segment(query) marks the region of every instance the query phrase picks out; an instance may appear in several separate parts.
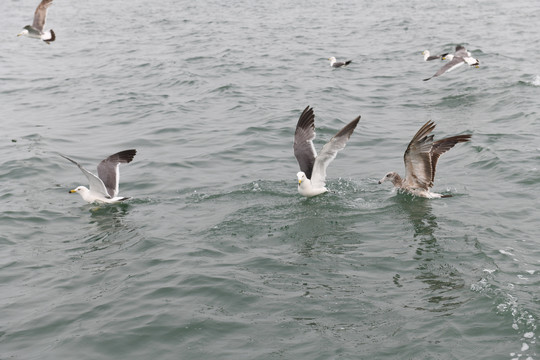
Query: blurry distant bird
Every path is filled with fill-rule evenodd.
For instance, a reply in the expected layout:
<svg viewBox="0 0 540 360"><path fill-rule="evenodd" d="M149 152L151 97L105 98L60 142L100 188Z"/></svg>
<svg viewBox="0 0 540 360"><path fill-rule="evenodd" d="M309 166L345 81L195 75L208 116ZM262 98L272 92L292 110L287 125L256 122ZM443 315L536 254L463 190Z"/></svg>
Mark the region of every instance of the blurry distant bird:
<svg viewBox="0 0 540 360"><path fill-rule="evenodd" d="M48 44L53 41L54 41L56 37L54 31L51 29L47 31L44 31L47 13L49 7L52 3L53 0L42 0L35 12L34 16L33 25L26 25L18 36L26 36L32 38L40 39Z"/></svg>
<svg viewBox="0 0 540 360"><path fill-rule="evenodd" d="M431 55L429 50L424 50L422 53L424 57L424 61L429 61L439 59L444 60L448 59L447 58L448 53L433 55Z"/></svg>
<svg viewBox="0 0 540 360"><path fill-rule="evenodd" d="M331 57L328 59L330 62L330 66L333 67L338 68L340 67L349 65L352 61L353 60L348 60L344 62L337 62L336 58L335 57Z"/></svg>
<svg viewBox="0 0 540 360"><path fill-rule="evenodd" d="M479 60L472 57L470 52L468 52L462 45L458 45L454 54L448 54L444 57L451 60L442 67L431 77L422 80L427 81L434 77L439 76L456 68L466 63L471 66L479 67Z"/></svg>

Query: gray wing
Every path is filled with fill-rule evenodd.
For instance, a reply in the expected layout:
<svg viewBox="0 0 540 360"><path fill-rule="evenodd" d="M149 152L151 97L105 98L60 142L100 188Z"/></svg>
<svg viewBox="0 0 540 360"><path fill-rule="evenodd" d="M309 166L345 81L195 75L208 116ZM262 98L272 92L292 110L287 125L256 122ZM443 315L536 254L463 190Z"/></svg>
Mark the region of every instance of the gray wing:
<svg viewBox="0 0 540 360"><path fill-rule="evenodd" d="M432 183L434 181L437 162L440 156L455 146L458 142L465 142L469 141L472 135L468 134L460 135L447 138L439 140L433 143L431 154L432 152L431 159L431 166L432 172L431 179Z"/></svg>
<svg viewBox="0 0 540 360"><path fill-rule="evenodd" d="M429 135L435 127L435 124L430 120L421 127L410 142L404 154L404 160L406 172L406 176L404 182L406 186L414 188L419 188L427 190L433 186L432 179L432 165L431 152L433 144L433 135Z"/></svg>
<svg viewBox="0 0 540 360"><path fill-rule="evenodd" d="M426 58L425 61L430 61L438 59L445 59L445 57L449 54L447 53L442 53L444 54L431 55Z"/></svg>
<svg viewBox="0 0 540 360"><path fill-rule="evenodd" d="M43 32L44 27L45 25L48 7L51 5L53 0L42 0L35 12L32 26L41 32Z"/></svg>
<svg viewBox="0 0 540 360"><path fill-rule="evenodd" d="M320 153L315 160L311 181L314 187L321 187L325 186L326 170L330 162L336 157L337 153L345 147L347 142L355 129L360 119L360 115L340 130L328 143L324 145Z"/></svg>
<svg viewBox="0 0 540 360"><path fill-rule="evenodd" d="M456 50L454 54L455 57L462 57L462 58L470 56L469 52L467 51L465 47L458 45L457 47L456 45Z"/></svg>
<svg viewBox="0 0 540 360"><path fill-rule="evenodd" d="M347 60L349 61L341 62L335 62L333 65L333 67L340 67L348 65L353 61L351 60Z"/></svg>
<svg viewBox="0 0 540 360"><path fill-rule="evenodd" d="M101 194L108 199L110 197L107 192L107 190L104 184L100 179L100 178L95 175L83 167L77 162L70 158L59 153L59 155L73 163L79 167L79 168L88 179L90 191Z"/></svg>
<svg viewBox="0 0 540 360"><path fill-rule="evenodd" d="M440 76L441 75L454 69L455 68L460 66L464 64L464 62L463 58L458 56L454 56L454 58L438 70L433 76L429 78L423 79L423 81L427 81L434 77Z"/></svg>
<svg viewBox="0 0 540 360"><path fill-rule="evenodd" d="M97 168L99 178L105 186L107 194L112 198L117 197L119 190L119 163L127 163L131 162L136 154L136 149L131 149L129 150L122 151L108 157L100 162Z"/></svg>
<svg viewBox="0 0 540 360"><path fill-rule="evenodd" d="M298 121L295 132L293 150L294 148L294 154L298 162L301 171L305 173L307 178L311 179L313 167L317 154L312 141L315 137L314 114L313 109L307 106L301 115Z"/></svg>

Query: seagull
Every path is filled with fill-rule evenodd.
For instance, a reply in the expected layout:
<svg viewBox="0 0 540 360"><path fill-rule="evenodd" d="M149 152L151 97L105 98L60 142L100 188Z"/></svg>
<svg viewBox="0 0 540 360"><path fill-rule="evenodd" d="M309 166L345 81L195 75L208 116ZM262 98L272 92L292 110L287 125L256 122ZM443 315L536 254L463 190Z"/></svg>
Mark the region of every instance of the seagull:
<svg viewBox="0 0 540 360"><path fill-rule="evenodd" d="M44 28L48 9L51 4L52 4L53 0L42 0L35 12L34 16L33 25L26 25L18 36L26 36L32 38L40 39L49 44L54 41L56 37L54 32L51 28L49 31L44 32Z"/></svg>
<svg viewBox="0 0 540 360"><path fill-rule="evenodd" d="M424 57L424 61L428 61L435 60L440 58L442 60L446 60L449 54L447 53L442 54L438 55L431 55L429 50L424 50L422 53ZM453 58L453 55L452 56Z"/></svg>
<svg viewBox="0 0 540 360"><path fill-rule="evenodd" d="M345 147L347 142L360 120L360 115L344 127L324 145L318 156L312 141L315 137L314 113L312 108L308 105L301 115L298 121L295 132L293 150L301 171L297 173L298 185L298 192L305 197L312 197L329 191L325 186L326 170L330 162L336 157L337 153Z"/></svg>
<svg viewBox="0 0 540 360"><path fill-rule="evenodd" d="M446 54L443 59L446 58L450 61L442 67L431 77L422 80L427 81L434 77L439 76L456 68L466 63L471 66L479 67L479 60L472 57L470 52L468 52L462 45L458 45L454 54Z"/></svg>
<svg viewBox="0 0 540 360"><path fill-rule="evenodd" d="M119 163L130 163L136 154L136 149L131 149L119 152L108 157L100 162L97 168L98 176L87 170L74 160L66 156L59 154L63 157L78 166L88 180L90 189L83 186L79 186L74 189L69 191L69 193L79 193L83 199L89 203L115 203L130 199L129 197L118 197L119 187Z"/></svg>
<svg viewBox="0 0 540 360"><path fill-rule="evenodd" d="M344 62L337 62L337 61L335 57L331 57L328 59L330 62L330 66L335 68L339 68L340 67L349 65L352 61L353 60L348 60Z"/></svg>
<svg viewBox="0 0 540 360"><path fill-rule="evenodd" d="M395 187L411 194L427 198L434 198L451 197L451 195L444 195L431 192L430 189L433 185L436 167L439 157L460 142L465 142L469 141L472 135L468 134L450 137L433 142L434 135L429 135L436 126L433 121L430 120L421 127L410 142L404 154L404 160L406 172L404 180L395 172L388 172L378 183L380 184L387 180L391 180Z"/></svg>

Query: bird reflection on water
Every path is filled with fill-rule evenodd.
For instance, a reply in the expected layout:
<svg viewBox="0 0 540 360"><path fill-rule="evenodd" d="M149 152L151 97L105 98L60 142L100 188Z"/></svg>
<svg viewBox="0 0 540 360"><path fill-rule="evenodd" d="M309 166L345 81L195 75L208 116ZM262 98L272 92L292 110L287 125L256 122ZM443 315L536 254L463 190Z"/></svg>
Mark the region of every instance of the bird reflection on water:
<svg viewBox="0 0 540 360"><path fill-rule="evenodd" d="M425 298L426 303L413 305L416 309L434 312L448 313L462 305L466 300L460 298L460 289L464 288L465 283L461 273L452 263L454 259L448 259L448 252L437 238L438 223L437 218L433 213L432 201L424 198L411 196L407 194L400 194L392 199L400 209L402 213L408 217L414 229L413 239L417 242L414 258L417 264L414 278L423 282L427 287L424 292L429 295Z"/></svg>

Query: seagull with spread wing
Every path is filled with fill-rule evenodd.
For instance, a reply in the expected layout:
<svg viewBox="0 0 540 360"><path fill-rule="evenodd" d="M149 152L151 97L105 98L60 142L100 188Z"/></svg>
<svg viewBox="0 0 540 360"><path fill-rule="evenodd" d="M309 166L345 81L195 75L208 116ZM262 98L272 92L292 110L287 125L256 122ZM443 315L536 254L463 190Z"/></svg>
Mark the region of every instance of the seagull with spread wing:
<svg viewBox="0 0 540 360"><path fill-rule="evenodd" d="M42 0L35 12L34 16L33 25L26 25L18 36L26 36L32 38L40 39L49 44L54 41L56 37L54 32L51 28L49 31L44 31L44 27L45 25L48 8L52 4L53 0Z"/></svg>
<svg viewBox="0 0 540 360"><path fill-rule="evenodd" d="M455 54L447 54L442 58L451 60L442 67L432 76L422 80L427 81L434 77L437 77L451 71L456 68L465 64L479 68L479 60L472 57L471 53L467 51L465 47L458 45L455 50Z"/></svg>
<svg viewBox="0 0 540 360"><path fill-rule="evenodd" d="M119 197L119 163L130 163L136 154L136 149L122 151L112 155L101 161L97 167L98 177L87 170L74 160L66 156L59 154L63 157L78 166L79 168L87 178L89 183L89 189L83 186L80 186L68 192L73 193L79 193L84 200L90 203L114 203L123 201L129 199L129 197Z"/></svg>
<svg viewBox="0 0 540 360"><path fill-rule="evenodd" d="M420 197L433 198L449 197L452 195L444 195L431 192L430 190L433 184L437 162L440 156L460 142L465 142L469 141L472 135L468 134L450 137L433 142L434 135L429 135L436 126L433 121L430 120L419 129L409 144L404 154L404 159L406 174L404 180L397 172L390 172L378 182L380 184L389 179L396 188Z"/></svg>
<svg viewBox="0 0 540 360"><path fill-rule="evenodd" d="M318 156L312 141L315 137L314 113L312 108L308 105L301 115L298 121L295 132L293 150L301 171L297 173L298 185L298 191L302 196L311 197L327 192L329 190L325 187L326 171L329 164L336 156L338 152L344 148L346 144L360 120L360 115L344 127L327 143L323 147Z"/></svg>

